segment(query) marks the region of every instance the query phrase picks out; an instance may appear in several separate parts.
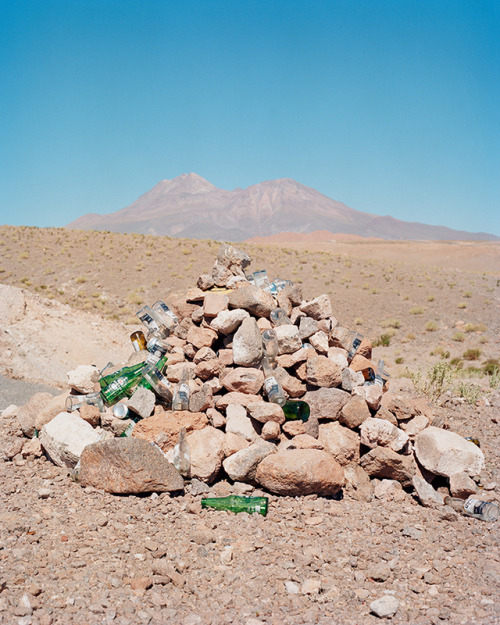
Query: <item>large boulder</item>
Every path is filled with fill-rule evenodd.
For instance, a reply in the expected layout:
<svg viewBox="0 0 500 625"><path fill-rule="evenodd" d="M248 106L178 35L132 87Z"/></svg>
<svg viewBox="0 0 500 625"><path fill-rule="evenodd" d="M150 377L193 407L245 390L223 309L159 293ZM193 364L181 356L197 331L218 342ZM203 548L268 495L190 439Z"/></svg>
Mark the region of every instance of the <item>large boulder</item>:
<svg viewBox="0 0 500 625"><path fill-rule="evenodd" d="M112 439L87 446L82 453L79 471L77 477L78 481L84 486L91 486L111 493L122 494L133 494L149 492L168 492L184 490L184 481L173 465L168 462L160 450L144 440L129 437Z"/></svg>
<svg viewBox="0 0 500 625"><path fill-rule="evenodd" d="M85 447L90 444L95 443L100 439L100 433L76 414L72 413L62 412L55 417L42 428L40 435L40 442L46 453L55 464L62 467L74 468L78 462Z"/></svg>
<svg viewBox="0 0 500 625"><path fill-rule="evenodd" d="M246 310L253 315L257 317L268 317L270 313L275 307L274 299L270 294L261 289L249 284L250 285L233 290L229 295L229 308L238 308Z"/></svg>
<svg viewBox="0 0 500 625"><path fill-rule="evenodd" d="M420 464L433 474L449 477L458 473L464 473L471 476L479 474L484 467L484 455L478 446L455 433L435 427L428 427L417 435L415 439L415 454Z"/></svg>
<svg viewBox="0 0 500 625"><path fill-rule="evenodd" d="M258 465L255 477L255 481L274 494L293 496L315 494L326 496L335 495L342 487L344 483L344 477L342 468L333 458L330 454L324 451L315 449L287 449L268 456Z"/></svg>

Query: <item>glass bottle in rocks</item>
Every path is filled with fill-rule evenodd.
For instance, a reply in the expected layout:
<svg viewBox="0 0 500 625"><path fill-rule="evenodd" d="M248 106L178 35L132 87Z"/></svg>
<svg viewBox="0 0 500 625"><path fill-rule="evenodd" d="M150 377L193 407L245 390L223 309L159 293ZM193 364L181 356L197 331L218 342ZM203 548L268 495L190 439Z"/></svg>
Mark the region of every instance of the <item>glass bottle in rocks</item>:
<svg viewBox="0 0 500 625"><path fill-rule="evenodd" d="M273 365L275 361L278 354L278 340L275 331L271 329L266 329L261 335L265 357L266 357L271 365Z"/></svg>
<svg viewBox="0 0 500 625"><path fill-rule="evenodd" d="M176 386L173 394L172 405L172 410L188 410L190 394L189 381L189 371L187 367L184 367L181 374L179 382Z"/></svg>
<svg viewBox="0 0 500 625"><path fill-rule="evenodd" d="M149 352L146 362L149 364L154 364L162 371L159 365L160 361L166 363L168 348L165 344L163 344L159 338L153 336L147 343L147 349Z"/></svg>
<svg viewBox="0 0 500 625"><path fill-rule="evenodd" d="M161 338L164 334L152 311L149 306L145 306L136 313L136 315L145 326L150 334Z"/></svg>
<svg viewBox="0 0 500 625"><path fill-rule="evenodd" d="M202 498L201 503L202 508L211 508L239 513L239 512L256 513L266 516L268 509L268 497L251 497L232 495L226 497Z"/></svg>
<svg viewBox="0 0 500 625"><path fill-rule="evenodd" d="M287 325L291 325L292 323L283 309L278 307L272 310L270 314L270 319L274 326Z"/></svg>
<svg viewBox="0 0 500 625"><path fill-rule="evenodd" d="M184 426L179 432L178 441L173 450L173 465L183 477L188 478L190 477L190 447L186 440L186 429Z"/></svg>
<svg viewBox="0 0 500 625"><path fill-rule="evenodd" d="M286 403L286 399L280 383L275 376L274 370L266 357L262 358L262 367L265 379L264 382L264 389L269 401L282 406Z"/></svg>
<svg viewBox="0 0 500 625"><path fill-rule="evenodd" d="M130 338L135 351L147 350L147 345L145 336L142 331L136 331L130 335Z"/></svg>
<svg viewBox="0 0 500 625"><path fill-rule="evenodd" d="M470 516L477 519L492 522L499 518L499 508L494 502L488 502L471 497L465 500L455 497L444 497L444 503L454 508L458 512L466 516Z"/></svg>
<svg viewBox="0 0 500 625"><path fill-rule="evenodd" d="M143 378L139 384L141 386L148 388L152 388L157 395L163 399L166 403L171 404L173 397L173 392L172 385L169 381L155 365L156 364L148 364L143 371Z"/></svg>
<svg viewBox="0 0 500 625"><path fill-rule="evenodd" d="M88 394L80 395L70 395L66 398L65 405L67 411L72 412L77 410L84 405L93 405L97 407L101 413L104 412L104 404L100 392L93 392Z"/></svg>
<svg viewBox="0 0 500 625"><path fill-rule="evenodd" d="M152 313L156 320L168 330L168 333L171 333L179 323L178 317L175 314L164 302L159 300L153 304L152 309Z"/></svg>
<svg viewBox="0 0 500 625"><path fill-rule="evenodd" d="M300 400L288 400L283 406L283 411L287 420L301 420L305 423L308 419L310 414L310 408L306 401Z"/></svg>

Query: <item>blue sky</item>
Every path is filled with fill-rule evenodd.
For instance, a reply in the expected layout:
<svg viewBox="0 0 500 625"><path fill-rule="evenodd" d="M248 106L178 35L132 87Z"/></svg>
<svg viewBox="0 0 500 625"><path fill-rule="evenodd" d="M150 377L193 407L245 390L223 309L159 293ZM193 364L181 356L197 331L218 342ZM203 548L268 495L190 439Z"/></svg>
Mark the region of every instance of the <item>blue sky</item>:
<svg viewBox="0 0 500 625"><path fill-rule="evenodd" d="M333 0L327 1L181 0L0 0L0 223L39 226L61 226L88 212L108 213L128 205L161 180L194 171L221 188L232 189L288 176L356 209L396 218L500 235L500 3L496 0Z"/></svg>

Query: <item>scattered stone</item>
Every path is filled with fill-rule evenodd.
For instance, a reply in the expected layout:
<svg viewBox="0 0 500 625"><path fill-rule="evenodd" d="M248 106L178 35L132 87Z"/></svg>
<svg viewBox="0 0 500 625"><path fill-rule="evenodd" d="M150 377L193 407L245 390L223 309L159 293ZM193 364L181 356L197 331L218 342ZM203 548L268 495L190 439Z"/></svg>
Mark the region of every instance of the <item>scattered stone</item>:
<svg viewBox="0 0 500 625"><path fill-rule="evenodd" d="M399 608L399 600L395 596L391 595L384 595L384 596L370 603L370 609L374 614L380 618L392 618L397 612Z"/></svg>

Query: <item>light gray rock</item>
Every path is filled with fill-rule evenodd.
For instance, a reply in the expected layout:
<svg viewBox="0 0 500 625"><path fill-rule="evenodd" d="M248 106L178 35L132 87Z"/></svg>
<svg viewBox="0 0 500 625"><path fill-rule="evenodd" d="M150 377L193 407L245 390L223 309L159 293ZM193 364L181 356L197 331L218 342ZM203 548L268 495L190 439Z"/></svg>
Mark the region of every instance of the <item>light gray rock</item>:
<svg viewBox="0 0 500 625"><path fill-rule="evenodd" d="M449 477L457 473L464 473L470 476L479 475L484 466L484 454L476 445L453 432L435 427L428 427L417 435L415 439L415 455L422 466L433 474Z"/></svg>
<svg viewBox="0 0 500 625"><path fill-rule="evenodd" d="M93 393L95 384L98 382L99 376L99 369L92 365L79 365L73 370L72 370L67 373L68 383L69 387L81 394Z"/></svg>
<svg viewBox="0 0 500 625"><path fill-rule="evenodd" d="M248 447L244 448L230 456L223 461L223 468L230 478L234 481L248 482L254 480L257 467L262 460L270 454L276 452L276 445L262 440L258 440Z"/></svg>
<svg viewBox="0 0 500 625"><path fill-rule="evenodd" d="M147 418L152 414L155 406L156 398L154 392L143 387L137 387L128 401L128 408L143 418Z"/></svg>
<svg viewBox="0 0 500 625"><path fill-rule="evenodd" d="M413 476L412 481L414 487L417 495L423 506L435 508L444 505L444 500L442 495L433 488L431 484L427 482L424 478L416 474Z"/></svg>
<svg viewBox="0 0 500 625"><path fill-rule="evenodd" d="M295 353L297 351L301 348L302 344L297 326L289 324L283 324L285 325L278 326L274 328L278 341L278 355Z"/></svg>
<svg viewBox="0 0 500 625"><path fill-rule="evenodd" d="M233 290L229 295L229 308L240 308L246 310L253 315L257 317L269 317L270 312L276 307L273 297L265 291L249 284L250 285Z"/></svg>
<svg viewBox="0 0 500 625"><path fill-rule="evenodd" d="M73 413L61 412L42 428L40 435L40 442L45 451L50 458L56 465L74 468L78 461L85 447L90 444L95 443L100 439L100 435L98 431L93 429L91 425Z"/></svg>
<svg viewBox="0 0 500 625"><path fill-rule="evenodd" d="M231 404L227 406L226 413L226 433L231 432L240 436L251 442L255 441L258 437L258 434L251 420L247 415L247 411L242 405L236 404Z"/></svg>
<svg viewBox="0 0 500 625"><path fill-rule="evenodd" d="M342 371L342 388L346 391L351 392L355 388L364 384L364 377L361 371L357 372L347 366L347 358L343 357L345 358L345 367ZM333 349L339 349L337 348L330 348Z"/></svg>
<svg viewBox="0 0 500 625"><path fill-rule="evenodd" d="M317 352L323 354L327 354L329 348L328 345L328 336L324 331L319 331L312 335L309 339L310 344L312 345ZM345 365L347 367L347 359Z"/></svg>
<svg viewBox="0 0 500 625"><path fill-rule="evenodd" d="M263 350L261 335L255 319L252 316L243 320L240 326L234 335L233 344L233 360L235 365L250 367L259 367L262 359Z"/></svg>
<svg viewBox="0 0 500 625"><path fill-rule="evenodd" d="M401 451L407 445L409 438L407 434L402 430L396 427L387 420L369 417L368 419L364 420L360 427L361 443L370 448L374 448L380 445L387 447L395 451Z"/></svg>
<svg viewBox="0 0 500 625"><path fill-rule="evenodd" d="M377 617L382 618L392 618L397 612L399 608L399 600L394 596L388 594L370 603L370 609Z"/></svg>
<svg viewBox="0 0 500 625"><path fill-rule="evenodd" d="M299 336L302 341L304 341L313 335L318 331L318 325L316 321L310 317L306 316L300 318L299 325Z"/></svg>
<svg viewBox="0 0 500 625"><path fill-rule="evenodd" d="M332 308L330 299L326 293L307 302L302 303L300 306L300 310L310 317L316 320L325 319L332 316Z"/></svg>
<svg viewBox="0 0 500 625"><path fill-rule="evenodd" d="M224 310L218 313L216 317L210 322L210 327L221 334L228 335L236 331L240 325L242 321L250 316L246 310L240 309L236 309L232 310Z"/></svg>
<svg viewBox="0 0 500 625"><path fill-rule="evenodd" d="M358 386L353 389L352 393L361 397L366 401L371 410L377 411L379 407L382 399L383 393L382 387L378 384L370 384L368 385Z"/></svg>

